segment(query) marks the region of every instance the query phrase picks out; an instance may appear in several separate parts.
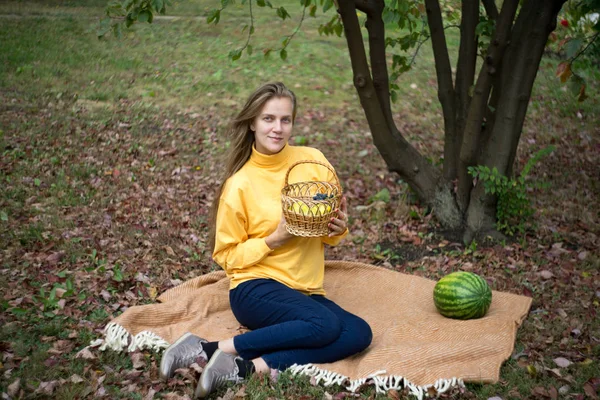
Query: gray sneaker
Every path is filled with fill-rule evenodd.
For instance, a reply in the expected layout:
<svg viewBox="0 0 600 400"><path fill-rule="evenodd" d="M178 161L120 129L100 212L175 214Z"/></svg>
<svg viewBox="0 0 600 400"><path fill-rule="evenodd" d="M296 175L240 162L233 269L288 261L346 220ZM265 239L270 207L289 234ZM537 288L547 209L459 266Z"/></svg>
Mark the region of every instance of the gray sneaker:
<svg viewBox="0 0 600 400"><path fill-rule="evenodd" d="M207 396L218 387L226 385L229 382L239 383L244 380L239 375L239 368L236 361L239 357L226 353L218 349L211 358L205 367L199 379L197 387L194 395L194 399L203 398Z"/></svg>
<svg viewBox="0 0 600 400"><path fill-rule="evenodd" d="M207 355L203 348L202 344L208 341L191 333L186 333L166 349L161 360L159 374L161 379L166 381L174 375L175 370L188 367L192 364L201 360L208 361Z"/></svg>

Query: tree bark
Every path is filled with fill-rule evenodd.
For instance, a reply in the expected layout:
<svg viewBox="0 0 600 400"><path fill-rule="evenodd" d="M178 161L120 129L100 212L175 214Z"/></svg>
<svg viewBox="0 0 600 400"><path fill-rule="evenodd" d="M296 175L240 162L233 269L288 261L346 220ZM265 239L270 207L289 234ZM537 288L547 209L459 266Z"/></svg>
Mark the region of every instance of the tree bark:
<svg viewBox="0 0 600 400"><path fill-rule="evenodd" d="M458 175L458 185L457 200L461 210L467 210L469 204L472 187L472 180L468 173L468 167L476 164L477 153L480 143L483 119L486 113L492 84L502 60L506 46L508 45L512 23L518 4L518 0L505 0L498 21L496 28L491 40L488 52L478 78L470 105L461 148Z"/></svg>
<svg viewBox="0 0 600 400"><path fill-rule="evenodd" d="M494 0L482 0L485 9L488 16L493 20L497 20L498 16L498 11Z"/></svg>
<svg viewBox="0 0 600 400"><path fill-rule="evenodd" d="M356 13L355 3L350 1L339 2L339 12L342 19L354 76L354 82L362 107L364 111L373 137L374 143L391 171L396 172L402 176L421 199L434 208L435 215L444 226L454 229L462 227L462 218L454 202L449 188L442 179L440 172L433 166L412 146L405 140L395 126L389 126L372 80L360 27ZM362 0L367 3L373 0Z"/></svg>
<svg viewBox="0 0 600 400"><path fill-rule="evenodd" d="M377 95L371 76L359 23L356 14L356 10L353 2L342 1L339 10L342 19L349 50L354 77L354 83L363 109L373 136L374 143L386 162L390 170L400 173L415 190L422 199L432 198L435 191L438 175L435 170L400 134L396 134L388 125Z"/></svg>
<svg viewBox="0 0 600 400"><path fill-rule="evenodd" d="M456 83L455 87L456 97L456 135L449 139L453 140L447 148L451 149L450 154L444 154L444 176L449 180L454 180L457 176L458 166L460 151L465 123L467 117L470 100L469 90L473 84L475 74L477 51L477 37L475 32L479 19L479 0L463 0L462 5L461 34L460 39L459 56L457 64Z"/></svg>
<svg viewBox="0 0 600 400"><path fill-rule="evenodd" d="M370 1L357 0L355 3L358 9L364 12L367 16L366 26L368 33L370 62L373 82L376 94L388 125L392 129L396 129L391 110L389 86L389 77L386 59L385 28L382 15L385 4L383 0L368 0Z"/></svg>
<svg viewBox="0 0 600 400"><path fill-rule="evenodd" d="M444 176L448 181L454 179L455 171L452 166L457 164L452 160L457 156L453 152L455 145L457 132L456 128L455 95L453 85L452 73L446 41L441 12L438 0L425 0L427 19L430 31L438 84L438 97L442 107L444 119L445 142L444 153Z"/></svg>
<svg viewBox="0 0 600 400"><path fill-rule="evenodd" d="M506 57L502 66L503 71L502 88L496 112L495 121L490 137L481 154L480 163L496 169L502 174L506 175L514 159L533 85L546 42L550 33L554 28L557 15L565 0L529 0L523 6L516 23ZM478 184L471 192L471 197L467 215L467 228L465 238L472 237L475 232L490 228L490 222L495 221L495 196L486 195L482 184Z"/></svg>
<svg viewBox="0 0 600 400"><path fill-rule="evenodd" d="M519 99L519 105L515 121L515 129L517 133L512 138L507 171L508 176L512 170L527 110L533 87L544 51L546 43L551 32L555 30L556 26L557 16L559 12L566 0L556 0L552 2L543 2L537 6L540 7L540 22L534 26L533 31L531 35L534 40L533 46L527 52L528 60L523 77ZM545 6L542 10L541 4Z"/></svg>

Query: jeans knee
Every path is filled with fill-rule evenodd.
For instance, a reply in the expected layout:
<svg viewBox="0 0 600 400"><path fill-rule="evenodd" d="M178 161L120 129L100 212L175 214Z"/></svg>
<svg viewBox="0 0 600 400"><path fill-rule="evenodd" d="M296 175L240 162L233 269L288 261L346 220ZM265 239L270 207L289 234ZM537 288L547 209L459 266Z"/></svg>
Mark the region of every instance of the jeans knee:
<svg viewBox="0 0 600 400"><path fill-rule="evenodd" d="M357 318L354 329L354 335L356 339L356 352L362 351L369 347L372 341L373 335L371 328L367 322L360 318Z"/></svg>
<svg viewBox="0 0 600 400"><path fill-rule="evenodd" d="M334 341L341 335L342 329L342 323L338 318L334 317L329 319L325 318L319 318L315 317L309 321L312 325L313 329L313 343L315 347L319 346L323 346L328 344Z"/></svg>

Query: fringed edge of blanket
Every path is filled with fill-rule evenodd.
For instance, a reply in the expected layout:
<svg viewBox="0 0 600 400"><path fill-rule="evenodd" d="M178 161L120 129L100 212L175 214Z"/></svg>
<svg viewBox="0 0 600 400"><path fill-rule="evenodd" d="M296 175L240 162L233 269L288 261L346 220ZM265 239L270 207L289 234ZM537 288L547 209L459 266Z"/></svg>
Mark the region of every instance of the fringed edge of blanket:
<svg viewBox="0 0 600 400"><path fill-rule="evenodd" d="M409 392L420 400L430 396L430 388L434 389L431 395L436 396L456 387L464 387L464 382L461 378L439 379L433 384L421 386L415 385L404 377L393 375L386 375L386 370L378 371L364 378L352 380L345 376L335 372L322 369L312 364L298 365L296 364L288 368L294 376L298 374L314 377L318 385L322 381L323 386L339 385L354 393L362 386L373 384L376 389L377 393L386 393L390 390L402 390L407 388ZM148 331L142 331L135 335L131 335L124 327L116 323L112 322L105 327L103 344L99 347L101 351L108 349L119 352L126 348L130 352L143 349L160 350L168 347L169 343L155 333Z"/></svg>
<svg viewBox="0 0 600 400"><path fill-rule="evenodd" d="M393 375L386 375L386 370L378 371L364 378L352 380L345 376L337 373L320 368L312 364L300 365L295 364L289 368L293 375L300 374L314 377L317 384L321 382L324 386L337 385L346 385L345 388L351 392L355 392L364 385L374 384L376 392L384 394L391 390L402 390L406 388L409 390L410 394L415 396L419 400L432 396L436 396L456 387L464 387L464 382L461 378L439 379L433 384L421 386L415 385L404 377ZM431 388L435 389L430 392Z"/></svg>
<svg viewBox="0 0 600 400"><path fill-rule="evenodd" d="M119 352L127 347L128 351L132 352L138 349L140 350L144 349L159 350L169 347L169 343L155 333L148 331L142 331L135 335L131 335L124 327L116 323L112 322L107 324L104 330L104 341L100 348L101 351L109 349Z"/></svg>

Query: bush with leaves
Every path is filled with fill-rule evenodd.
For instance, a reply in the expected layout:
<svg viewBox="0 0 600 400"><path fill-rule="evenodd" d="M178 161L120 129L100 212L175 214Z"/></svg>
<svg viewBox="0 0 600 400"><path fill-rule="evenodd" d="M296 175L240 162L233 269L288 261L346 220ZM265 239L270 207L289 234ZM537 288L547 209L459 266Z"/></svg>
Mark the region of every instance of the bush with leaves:
<svg viewBox="0 0 600 400"><path fill-rule="evenodd" d="M517 178L509 178L499 173L498 169L479 165L468 169L470 175L483 182L486 193L497 196L498 202L496 215L497 219L496 227L500 231L512 237L517 232L522 234L525 232L529 218L533 215L534 211L527 193L528 187L526 183L526 178L529 174L533 166L542 158L554 151L555 147L551 146L536 153L530 158Z"/></svg>

